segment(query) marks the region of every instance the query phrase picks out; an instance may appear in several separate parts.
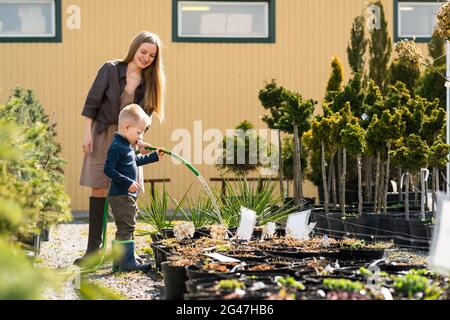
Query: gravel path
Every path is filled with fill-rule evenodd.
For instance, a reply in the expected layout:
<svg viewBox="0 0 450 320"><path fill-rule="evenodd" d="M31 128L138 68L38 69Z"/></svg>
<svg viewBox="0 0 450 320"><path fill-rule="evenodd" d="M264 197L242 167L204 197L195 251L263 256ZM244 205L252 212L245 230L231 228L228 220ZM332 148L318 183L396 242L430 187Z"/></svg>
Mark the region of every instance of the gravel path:
<svg viewBox="0 0 450 320"><path fill-rule="evenodd" d="M43 242L41 246L41 251L36 264L40 267L46 267L54 269L58 272L64 273L71 269L73 261L84 253L87 244L88 226L87 221L75 221L70 223L60 225L52 229L50 233L50 238L48 242ZM102 268L87 276L88 280L103 287L109 288L115 293L119 294L123 299L144 300L164 298L164 286L162 274L153 270L146 274L140 272L136 272L113 274L111 263L106 263ZM45 290L44 295L45 299L60 300L76 300L81 298L75 287L75 282L67 281L61 291L56 292L52 290ZM140 236L138 231L135 238L137 253L148 262L153 258L147 252L150 240L149 236ZM108 240L107 248L110 249L116 228L113 222L109 222L107 238ZM137 230L151 230L148 226L138 222Z"/></svg>

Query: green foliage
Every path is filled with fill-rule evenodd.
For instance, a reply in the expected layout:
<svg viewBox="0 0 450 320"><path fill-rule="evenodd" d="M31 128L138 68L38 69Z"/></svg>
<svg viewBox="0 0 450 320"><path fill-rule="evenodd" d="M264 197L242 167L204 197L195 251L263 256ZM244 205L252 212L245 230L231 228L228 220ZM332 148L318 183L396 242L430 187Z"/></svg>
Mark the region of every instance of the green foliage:
<svg viewBox="0 0 450 320"><path fill-rule="evenodd" d="M450 152L450 145L447 144L442 141L442 139L437 139L431 146L429 150L429 155L428 160L429 166L434 167L440 168L444 168L446 165L448 161L448 155Z"/></svg>
<svg viewBox="0 0 450 320"><path fill-rule="evenodd" d="M344 80L344 72L342 64L338 58L339 57L333 57L331 65L332 69L332 73L329 79L327 84L326 91L325 101L332 101L333 99L333 95L338 92L342 90L342 84Z"/></svg>
<svg viewBox="0 0 450 320"><path fill-rule="evenodd" d="M296 281L293 277L289 276L283 277L279 276L275 278L275 280L279 286L283 287L288 290L305 290L305 287L302 282L298 281Z"/></svg>
<svg viewBox="0 0 450 320"><path fill-rule="evenodd" d="M220 157L219 162L216 166L225 173L232 172L238 175L245 176L251 171L253 171L263 166L262 157L261 150L267 150L268 146L266 144L265 140L258 135L252 123L246 120L245 120L236 126L234 136L225 137L222 144L223 152ZM243 154L239 154L237 150L244 150ZM229 144L232 144L233 150L229 152L231 148Z"/></svg>
<svg viewBox="0 0 450 320"><path fill-rule="evenodd" d="M190 221L194 224L195 228L200 228L205 226L211 223L212 221L211 215L214 211L214 206L211 198L204 193L200 193L200 194L196 200L192 200L188 198L186 199L188 206L189 210L189 214L185 212L184 208L180 208L181 212L186 219L186 220ZM216 194L218 192L212 192Z"/></svg>
<svg viewBox="0 0 450 320"><path fill-rule="evenodd" d="M423 74L419 79L417 83L416 89L416 93L421 96L429 100L439 99L440 106L445 107L446 100L446 96L445 79L436 72L436 71L429 68L426 68ZM435 67L439 73L445 75L446 71L445 63ZM440 59L441 61L446 59Z"/></svg>
<svg viewBox="0 0 450 320"><path fill-rule="evenodd" d="M232 290L241 289L244 287L244 283L239 281L235 279L231 279L229 280L220 280L217 286L218 289L227 290Z"/></svg>
<svg viewBox="0 0 450 320"><path fill-rule="evenodd" d="M375 82L382 92L384 92L387 72L392 49L392 45L390 37L387 30L387 22L385 17L383 4L379 1L375 1L370 3L379 7L380 9L380 14L379 18L380 28L373 28L370 32L370 38L369 52L370 56L369 61L369 77Z"/></svg>
<svg viewBox="0 0 450 320"><path fill-rule="evenodd" d="M323 285L326 289L330 290L334 290L350 292L357 292L361 291L364 287L362 283L358 281L353 281L346 279L333 279L329 278L331 279L324 279L323 281Z"/></svg>
<svg viewBox="0 0 450 320"><path fill-rule="evenodd" d="M335 94L334 99L330 107L333 112L338 112L348 103L350 104L351 110L356 117L361 118L361 116L364 112L363 107L365 99L365 94L364 89L362 85L362 79L361 74L357 73L349 81L342 91Z"/></svg>
<svg viewBox="0 0 450 320"><path fill-rule="evenodd" d="M300 138L303 134L303 133L309 130L311 125L311 119L315 106L317 102L311 99L305 100L303 98L299 93L285 89L282 94L283 102L283 115L280 119L281 126L287 129L289 133L294 133L294 124L296 124L298 128Z"/></svg>
<svg viewBox="0 0 450 320"><path fill-rule="evenodd" d="M361 122L364 128L367 128L371 121L374 115L380 117L382 112L388 108L385 106L384 97L379 88L373 80L369 80L368 86L367 87L364 101L363 105L363 109L368 118L362 120Z"/></svg>
<svg viewBox="0 0 450 320"><path fill-rule="evenodd" d="M240 211L242 207L247 208L256 212L258 225L263 225L269 222L276 222L285 219L287 215L298 209L298 206L292 206L290 203L285 205L283 196L275 193L276 183L269 181L265 181L249 182L245 177L235 182L226 181L226 196L222 197L219 203L220 211L225 224L230 228L238 226L240 219Z"/></svg>
<svg viewBox="0 0 450 320"><path fill-rule="evenodd" d="M411 299L417 298L427 300L433 300L437 299L441 296L442 292L440 288L433 284L431 280L421 275L412 273L408 273L408 274L396 277L393 285L396 292L401 294Z"/></svg>
<svg viewBox="0 0 450 320"><path fill-rule="evenodd" d="M293 179L293 160L295 149L294 141L292 136L288 136L283 139L282 155L283 167L283 176L287 179ZM303 176L307 173L308 161L308 148L304 145L303 145L300 159L301 161L302 174ZM305 140L306 138L306 132L305 134Z"/></svg>
<svg viewBox="0 0 450 320"><path fill-rule="evenodd" d="M178 212L182 213L181 209L184 202L190 189L184 194L180 202L170 196L168 192L166 191L165 184L163 184L163 190L161 194L159 192L157 187L155 186L154 196L153 196L149 187L149 199L141 198L140 212L142 219L153 227L157 231L162 234L162 230L165 228L169 228L173 227L172 222L177 214ZM172 214L168 215L169 199L176 206Z"/></svg>
<svg viewBox="0 0 450 320"><path fill-rule="evenodd" d="M350 43L348 44L347 51L348 61L351 68L353 72L353 74L360 73L362 74L364 72L365 60L364 56L367 48L368 41L365 37L365 30L366 20L364 15L358 15L354 20L352 25Z"/></svg>
<svg viewBox="0 0 450 320"><path fill-rule="evenodd" d="M389 69L389 73L388 84L395 84L398 80L405 84L408 89L411 93L415 92L417 82L420 77L420 69L419 65L412 63L408 61L403 61L397 58L391 65Z"/></svg>
<svg viewBox="0 0 450 320"><path fill-rule="evenodd" d="M284 130L284 128L280 127L280 119L283 113L282 106L283 101L282 97L282 93L285 89L281 86L278 86L275 80L273 78L270 82L266 82L264 88L260 90L258 97L263 107L271 113L262 117L262 121L266 123L269 128L273 129L277 129Z"/></svg>
<svg viewBox="0 0 450 320"><path fill-rule="evenodd" d="M420 168L425 167L427 164L429 149L426 143L419 136L415 134L411 134L410 136L405 137L400 140L395 149L390 152L393 162L404 170L408 172L414 172L420 170Z"/></svg>
<svg viewBox="0 0 450 320"><path fill-rule="evenodd" d="M365 130L357 123L349 124L346 128L341 131L341 135L342 143L350 154L355 155L362 154L365 149Z"/></svg>
<svg viewBox="0 0 450 320"><path fill-rule="evenodd" d="M56 141L55 124L50 122L43 107L36 99L31 90L25 91L17 88L4 106L0 106L0 119L20 127L15 131L16 135L15 139L5 140L8 144L7 148L14 148L20 153L20 157L0 160L2 171L0 178L1 182L1 192L0 197L4 198L6 194L15 202L22 206L26 223L22 223L19 228L9 231L21 238L25 238L43 229L70 219L70 200L64 189L64 175L63 168L65 161L60 157L61 147Z"/></svg>

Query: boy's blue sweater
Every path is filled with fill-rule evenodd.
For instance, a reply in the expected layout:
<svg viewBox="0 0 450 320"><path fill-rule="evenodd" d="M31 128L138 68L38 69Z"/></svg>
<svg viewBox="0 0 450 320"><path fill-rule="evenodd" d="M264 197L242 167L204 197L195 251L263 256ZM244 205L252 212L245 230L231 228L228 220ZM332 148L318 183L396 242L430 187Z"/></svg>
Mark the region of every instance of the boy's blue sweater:
<svg viewBox="0 0 450 320"><path fill-rule="evenodd" d="M131 185L137 178L137 167L140 166L158 161L159 159L157 152L142 156L137 156L135 151L127 139L116 132L108 152L107 158L104 167L104 173L112 180L108 195L110 196L127 195L137 196L137 192L133 193L127 191Z"/></svg>

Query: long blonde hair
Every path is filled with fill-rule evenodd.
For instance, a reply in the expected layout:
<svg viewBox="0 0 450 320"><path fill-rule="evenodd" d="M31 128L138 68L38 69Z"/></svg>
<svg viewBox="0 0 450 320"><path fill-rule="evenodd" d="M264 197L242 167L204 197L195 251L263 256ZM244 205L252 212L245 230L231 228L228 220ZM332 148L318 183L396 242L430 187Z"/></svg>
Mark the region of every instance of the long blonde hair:
<svg viewBox="0 0 450 320"><path fill-rule="evenodd" d="M134 57L137 51L143 43L149 43L157 45L157 52L154 60L151 65L143 70L143 73L146 84L145 95L144 110L148 113L155 112L159 118L160 122L164 122L165 110L164 104L165 86L165 75L161 52L161 42L159 38L156 34L142 30L134 39L130 46L126 57L122 61L127 64L134 60Z"/></svg>

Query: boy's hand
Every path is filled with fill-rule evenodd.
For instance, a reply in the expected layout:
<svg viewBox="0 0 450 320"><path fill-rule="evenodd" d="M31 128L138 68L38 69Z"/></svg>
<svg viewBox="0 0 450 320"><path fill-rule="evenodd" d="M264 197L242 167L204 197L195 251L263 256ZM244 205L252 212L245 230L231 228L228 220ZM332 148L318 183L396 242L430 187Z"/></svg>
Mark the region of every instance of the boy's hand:
<svg viewBox="0 0 450 320"><path fill-rule="evenodd" d="M160 148L157 148L156 152L158 153L159 158L162 158L163 157L165 153L163 151L162 152Z"/></svg>
<svg viewBox="0 0 450 320"><path fill-rule="evenodd" d="M153 148L155 147L151 145L140 139L139 141L138 139L137 145L139 149L140 154L145 155L151 153L152 151L144 149L146 148L144 147L148 147Z"/></svg>
<svg viewBox="0 0 450 320"><path fill-rule="evenodd" d="M141 189L141 185L138 182L134 181L129 188L128 191L134 193Z"/></svg>

